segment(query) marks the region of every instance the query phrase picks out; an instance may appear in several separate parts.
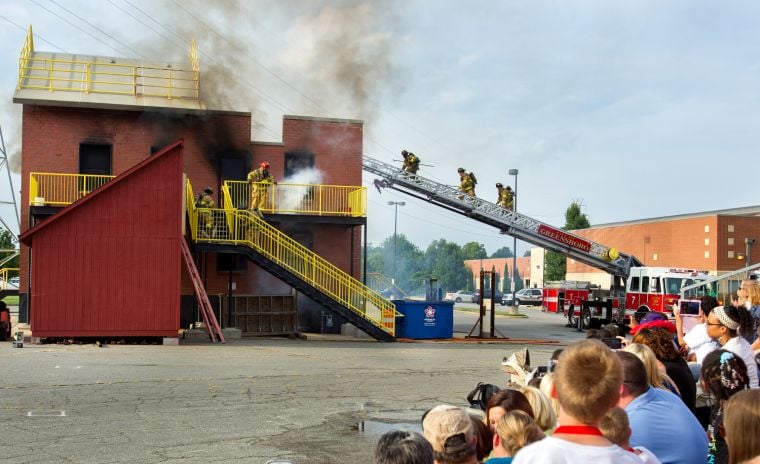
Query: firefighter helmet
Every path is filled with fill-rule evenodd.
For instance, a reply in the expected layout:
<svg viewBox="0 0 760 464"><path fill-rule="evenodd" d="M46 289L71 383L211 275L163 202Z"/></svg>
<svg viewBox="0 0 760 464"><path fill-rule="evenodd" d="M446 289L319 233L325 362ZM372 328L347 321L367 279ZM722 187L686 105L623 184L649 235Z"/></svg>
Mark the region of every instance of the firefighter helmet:
<svg viewBox="0 0 760 464"><path fill-rule="evenodd" d="M504 186L500 183L496 183L496 187L498 188L502 188Z"/></svg>
<svg viewBox="0 0 760 464"><path fill-rule="evenodd" d="M460 173L466 172L465 171L465 169L461 167L456 170Z"/></svg>
<svg viewBox="0 0 760 464"><path fill-rule="evenodd" d="M207 187L203 189L204 193L212 194L213 193L213 189L211 187Z"/></svg>
<svg viewBox="0 0 760 464"><path fill-rule="evenodd" d="M402 156L406 156L408 155L408 151L406 150L402 150L401 152Z"/></svg>
<svg viewBox="0 0 760 464"><path fill-rule="evenodd" d="M269 169L270 166L268 162L262 162L260 165L260 167L265 169Z"/></svg>
<svg viewBox="0 0 760 464"><path fill-rule="evenodd" d="M511 186L507 186L506 189L506 190L510 190L511 192L511 189L512 191Z"/></svg>

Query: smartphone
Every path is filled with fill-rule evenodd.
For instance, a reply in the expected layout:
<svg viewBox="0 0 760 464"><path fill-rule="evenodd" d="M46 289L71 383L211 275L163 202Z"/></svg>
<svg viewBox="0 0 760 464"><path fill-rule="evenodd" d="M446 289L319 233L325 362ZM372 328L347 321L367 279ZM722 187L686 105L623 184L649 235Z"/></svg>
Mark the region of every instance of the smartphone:
<svg viewBox="0 0 760 464"><path fill-rule="evenodd" d="M699 315L701 308L701 300L679 300L679 309L681 315Z"/></svg>
<svg viewBox="0 0 760 464"><path fill-rule="evenodd" d="M609 348L617 350L622 348L622 344L620 339L616 338L604 338L600 340L609 347Z"/></svg>

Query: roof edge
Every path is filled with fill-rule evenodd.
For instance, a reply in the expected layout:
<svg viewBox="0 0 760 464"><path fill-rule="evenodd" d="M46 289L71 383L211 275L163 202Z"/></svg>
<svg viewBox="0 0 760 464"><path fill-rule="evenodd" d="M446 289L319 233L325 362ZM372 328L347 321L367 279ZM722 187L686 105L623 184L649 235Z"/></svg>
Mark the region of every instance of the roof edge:
<svg viewBox="0 0 760 464"><path fill-rule="evenodd" d="M333 118L312 116L294 115L284 115L282 120L291 119L298 120L315 121L324 122L356 124L364 124L364 120L355 119L351 119Z"/></svg>

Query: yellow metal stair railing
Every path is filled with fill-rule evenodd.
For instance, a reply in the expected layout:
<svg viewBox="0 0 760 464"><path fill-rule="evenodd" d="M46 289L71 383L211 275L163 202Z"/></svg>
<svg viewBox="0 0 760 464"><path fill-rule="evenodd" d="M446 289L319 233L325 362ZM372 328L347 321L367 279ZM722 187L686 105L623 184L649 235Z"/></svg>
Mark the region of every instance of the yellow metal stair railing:
<svg viewBox="0 0 760 464"><path fill-rule="evenodd" d="M31 172L30 177L29 201L32 206L67 206L117 177L112 175L98 175Z"/></svg>
<svg viewBox="0 0 760 464"><path fill-rule="evenodd" d="M239 209L249 209L250 194L252 185L266 185L267 191L265 205L261 212L281 214L303 214L333 216L362 217L366 216L367 194L366 187L314 184L279 183L275 184L254 183L250 184L245 181L225 181L224 185L228 188L231 198L231 205Z"/></svg>
<svg viewBox="0 0 760 464"><path fill-rule="evenodd" d="M296 276L354 313L390 335L395 337L395 319L398 314L394 304L318 255L270 225L254 213L234 208L228 185L222 187L224 208L197 208L194 203L192 189L188 181L187 190L188 215L193 240L200 243L208 243L246 245L284 269ZM207 223L212 223L214 227L206 228ZM206 219L213 218L211 222Z"/></svg>
<svg viewBox="0 0 760 464"><path fill-rule="evenodd" d="M19 273L19 268L2 268L0 271L0 290L6 290L10 288L14 289L18 289L19 285L10 283L10 277L17 277Z"/></svg>

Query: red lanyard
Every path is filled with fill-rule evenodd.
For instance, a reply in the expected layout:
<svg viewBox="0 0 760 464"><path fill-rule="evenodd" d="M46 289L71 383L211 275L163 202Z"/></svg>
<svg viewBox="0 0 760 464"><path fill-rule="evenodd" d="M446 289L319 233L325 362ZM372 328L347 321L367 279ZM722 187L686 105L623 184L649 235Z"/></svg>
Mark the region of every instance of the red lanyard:
<svg viewBox="0 0 760 464"><path fill-rule="evenodd" d="M563 434L586 435L603 436L602 432L596 427L584 425L575 425L571 426L561 426L554 430L553 434Z"/></svg>

